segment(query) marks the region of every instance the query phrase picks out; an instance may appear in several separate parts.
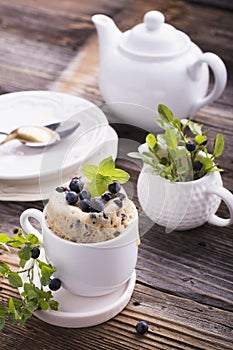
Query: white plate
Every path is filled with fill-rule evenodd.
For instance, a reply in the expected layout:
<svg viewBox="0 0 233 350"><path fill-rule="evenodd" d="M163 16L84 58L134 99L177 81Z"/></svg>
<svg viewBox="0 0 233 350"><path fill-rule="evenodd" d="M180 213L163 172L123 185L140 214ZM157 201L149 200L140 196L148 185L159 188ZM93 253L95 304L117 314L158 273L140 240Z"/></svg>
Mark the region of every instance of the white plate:
<svg viewBox="0 0 233 350"><path fill-rule="evenodd" d="M46 91L27 91L23 92L12 93L0 96L0 113L1 117L0 130L8 132L22 125L44 125L69 119L75 115L75 119L80 122L79 128L71 135L55 145L44 148L32 148L24 146L18 141L13 141L0 147L0 199L5 200L36 200L47 197L49 189L52 190L51 183L59 184L72 174L75 170L95 153L101 154L104 142L116 141L117 137L114 131L110 129L107 119L103 112L96 106L87 100L68 94ZM115 155L116 151L116 143L109 150L109 155Z"/></svg>
<svg viewBox="0 0 233 350"><path fill-rule="evenodd" d="M52 325L70 328L80 328L93 326L107 321L114 317L124 309L128 303L132 295L136 280L136 272L134 270L129 280L118 289L112 293L103 296L95 297L88 297L78 296L71 293L63 288L60 289L56 292L54 292L54 299L59 302L59 306L58 311L49 310L47 311L37 311L33 314L38 318ZM24 282L27 282L27 273L22 273L21 276ZM38 276L36 270L34 275L36 279L34 283L38 284ZM41 251L42 260L44 255L44 250ZM21 293L23 288L18 288Z"/></svg>

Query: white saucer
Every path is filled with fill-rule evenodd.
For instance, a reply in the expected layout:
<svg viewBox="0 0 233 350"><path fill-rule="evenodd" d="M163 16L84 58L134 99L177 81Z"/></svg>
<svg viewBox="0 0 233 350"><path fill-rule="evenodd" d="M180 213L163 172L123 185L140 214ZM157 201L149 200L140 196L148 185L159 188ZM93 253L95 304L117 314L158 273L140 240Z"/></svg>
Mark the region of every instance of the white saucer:
<svg viewBox="0 0 233 350"><path fill-rule="evenodd" d="M135 285L136 277L136 272L134 271L130 279L123 286L113 293L99 297L86 297L76 296L73 294L62 288L54 294L54 299L59 302L59 311L36 311L34 315L45 322L54 325L69 328L77 328L88 327L103 323L114 317L124 309L130 300Z"/></svg>
<svg viewBox="0 0 233 350"><path fill-rule="evenodd" d="M82 98L67 94L48 91L27 91L23 92L11 93L0 96L0 112L3 117L1 119L1 131L9 132L14 129L22 125L45 125L66 120L75 115L75 120L80 121L80 126L74 133L57 144L46 148L32 148L24 146L18 141L13 141L0 147L0 200L21 200L21 201L46 199L53 188L72 177L81 165L95 155L96 161L100 161L109 149L107 155L111 155L115 158L117 151L117 136L114 130L109 126L107 118L101 110L92 103Z"/></svg>
<svg viewBox="0 0 233 350"><path fill-rule="evenodd" d="M49 310L47 311L37 311L33 314L38 318L47 323L57 326L69 328L77 328L88 327L103 323L114 317L124 309L128 303L132 295L136 280L136 272L134 270L129 280L117 290L107 295L96 297L86 297L74 295L67 290L61 287L57 292L53 292L54 300L59 301L59 306L58 311ZM39 285L39 281L37 271L34 272L35 283ZM27 282L27 273L23 273L21 275L23 282ZM44 251L41 247L41 260L44 260ZM19 288L19 292L22 293L22 288Z"/></svg>

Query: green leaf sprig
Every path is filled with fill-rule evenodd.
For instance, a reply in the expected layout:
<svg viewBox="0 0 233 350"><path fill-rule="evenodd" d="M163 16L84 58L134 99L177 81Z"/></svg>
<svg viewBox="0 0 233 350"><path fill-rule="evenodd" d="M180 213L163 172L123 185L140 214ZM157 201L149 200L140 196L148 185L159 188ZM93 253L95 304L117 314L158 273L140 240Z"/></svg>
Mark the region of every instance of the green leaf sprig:
<svg viewBox="0 0 233 350"><path fill-rule="evenodd" d="M83 173L88 180L90 181L89 190L92 196L95 197L99 196L104 193L107 189L108 185L112 183L113 181L117 181L122 184L127 182L130 178L129 174L125 171L121 169L115 168L115 163L111 155L101 161L98 166L89 164L85 164L83 167Z"/></svg>
<svg viewBox="0 0 233 350"><path fill-rule="evenodd" d="M167 106L159 103L158 112L160 116L156 121L159 127L165 130L165 132L156 136L150 132L146 137L146 143L148 147L148 151L138 152L131 152L127 155L131 157L141 159L144 163L148 165L148 171L155 175L158 175L172 181L190 181L201 178L208 172L222 171L213 160L221 155L224 149L224 139L221 134L217 134L214 141L213 150L211 155L206 148L207 140L207 134L202 131L202 124L186 119L181 120L173 117L172 113Z"/></svg>
<svg viewBox="0 0 233 350"><path fill-rule="evenodd" d="M7 278L10 285L15 288L23 288L21 293L22 299L10 298L7 306L0 303L0 331L3 329L7 320L12 324L24 324L32 315L37 310L58 310L58 302L53 299L53 295L51 291L44 288L49 285L51 277L56 270L51 265L44 262L37 258L32 259L32 251L36 246L39 250L40 244L38 238L33 234L24 235L22 230L18 230L18 234L11 238L4 234L0 233L0 246L4 247L10 254L11 250L11 247L19 248L18 253L20 269L16 272L12 271L6 263L0 263L0 276ZM40 281L40 288L34 282L34 272L36 268ZM24 283L21 274L26 272L27 276L27 283Z"/></svg>

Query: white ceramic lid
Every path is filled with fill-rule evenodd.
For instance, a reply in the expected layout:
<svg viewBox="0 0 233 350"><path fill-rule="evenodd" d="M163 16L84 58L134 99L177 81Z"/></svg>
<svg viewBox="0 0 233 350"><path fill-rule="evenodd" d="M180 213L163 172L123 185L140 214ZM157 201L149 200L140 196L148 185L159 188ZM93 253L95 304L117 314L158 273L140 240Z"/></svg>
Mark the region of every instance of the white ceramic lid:
<svg viewBox="0 0 233 350"><path fill-rule="evenodd" d="M132 55L153 57L156 56L165 56L172 55L180 53L184 51L188 48L190 41L189 37L181 31L177 30L172 26L168 24L164 23L165 19L164 15L158 11L148 11L144 16L143 23L137 25L130 30L124 33L121 40L120 44L120 48L124 51Z"/></svg>

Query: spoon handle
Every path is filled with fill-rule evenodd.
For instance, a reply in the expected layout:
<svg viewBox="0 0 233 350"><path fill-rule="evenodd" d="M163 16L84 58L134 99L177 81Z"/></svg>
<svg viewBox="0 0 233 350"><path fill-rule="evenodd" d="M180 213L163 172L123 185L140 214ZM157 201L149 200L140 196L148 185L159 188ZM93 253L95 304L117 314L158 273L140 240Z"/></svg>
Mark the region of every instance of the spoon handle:
<svg viewBox="0 0 233 350"><path fill-rule="evenodd" d="M13 132L9 134L5 134L7 135L5 139L1 142L0 141L0 145L2 145L12 140L17 139L17 134L14 130Z"/></svg>

